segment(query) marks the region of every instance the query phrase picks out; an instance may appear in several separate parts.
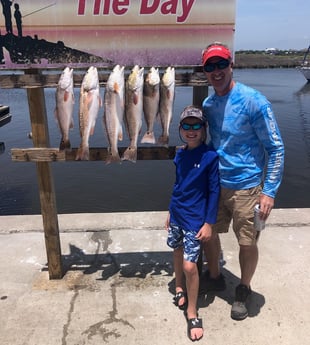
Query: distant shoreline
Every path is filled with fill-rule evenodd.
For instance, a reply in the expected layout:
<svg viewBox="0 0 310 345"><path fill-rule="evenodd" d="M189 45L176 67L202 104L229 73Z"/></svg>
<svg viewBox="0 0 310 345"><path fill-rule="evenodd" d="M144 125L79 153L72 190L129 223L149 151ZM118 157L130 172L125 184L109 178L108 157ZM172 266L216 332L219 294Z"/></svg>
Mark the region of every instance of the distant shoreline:
<svg viewBox="0 0 310 345"><path fill-rule="evenodd" d="M236 52L235 55L234 68L244 69L245 68L294 68L300 66L303 60L303 55L297 54L287 54L283 55L260 53L242 53Z"/></svg>

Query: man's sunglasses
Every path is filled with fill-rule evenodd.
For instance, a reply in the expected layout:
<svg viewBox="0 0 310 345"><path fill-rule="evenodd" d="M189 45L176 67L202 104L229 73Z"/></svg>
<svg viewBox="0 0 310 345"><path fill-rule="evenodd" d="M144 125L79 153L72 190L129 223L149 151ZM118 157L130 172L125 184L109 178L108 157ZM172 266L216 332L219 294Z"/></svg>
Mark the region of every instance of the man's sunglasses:
<svg viewBox="0 0 310 345"><path fill-rule="evenodd" d="M226 68L230 65L230 61L225 59L223 59L215 63L206 63L203 67L204 71L209 73L215 71L216 67L217 68L220 70L222 70Z"/></svg>
<svg viewBox="0 0 310 345"><path fill-rule="evenodd" d="M204 125L203 123L190 124L185 123L181 123L180 125L183 130L187 131L192 129L193 130L198 130L205 126Z"/></svg>

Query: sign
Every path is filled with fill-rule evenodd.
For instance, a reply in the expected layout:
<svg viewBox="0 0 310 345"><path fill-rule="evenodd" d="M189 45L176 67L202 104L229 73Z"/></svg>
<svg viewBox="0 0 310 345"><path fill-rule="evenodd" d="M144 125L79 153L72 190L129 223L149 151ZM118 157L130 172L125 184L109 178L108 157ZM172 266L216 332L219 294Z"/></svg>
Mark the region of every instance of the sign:
<svg viewBox="0 0 310 345"><path fill-rule="evenodd" d="M29 0L17 1L1 0L2 10L0 14L0 68L29 67L43 68L58 65L103 65L112 66L116 64L126 65L155 66L165 66L172 65L176 66L197 65L201 64L201 52L206 46L214 41L220 41L232 48L235 25L235 0L65 0Z"/></svg>

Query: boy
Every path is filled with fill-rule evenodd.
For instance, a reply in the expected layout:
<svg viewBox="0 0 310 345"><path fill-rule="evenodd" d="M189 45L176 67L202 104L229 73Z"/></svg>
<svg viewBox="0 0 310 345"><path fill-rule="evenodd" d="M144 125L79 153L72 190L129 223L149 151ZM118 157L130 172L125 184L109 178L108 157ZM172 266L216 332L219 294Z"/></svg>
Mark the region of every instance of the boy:
<svg viewBox="0 0 310 345"><path fill-rule="evenodd" d="M187 144L178 151L174 160L176 168L176 179L172 193L166 225L168 232L167 245L174 249L174 263L176 287L175 303L182 309L187 303L188 336L192 341L201 339L203 335L202 319L198 318L197 309L197 301L199 285L199 278L198 269L196 264L200 253L201 242L208 241L212 234L211 224L216 222L219 195L218 157L215 151L211 150L205 143L206 137L206 123L201 110L192 106L187 106L181 114L179 129L181 139ZM183 271L186 279L186 295L182 285Z"/></svg>

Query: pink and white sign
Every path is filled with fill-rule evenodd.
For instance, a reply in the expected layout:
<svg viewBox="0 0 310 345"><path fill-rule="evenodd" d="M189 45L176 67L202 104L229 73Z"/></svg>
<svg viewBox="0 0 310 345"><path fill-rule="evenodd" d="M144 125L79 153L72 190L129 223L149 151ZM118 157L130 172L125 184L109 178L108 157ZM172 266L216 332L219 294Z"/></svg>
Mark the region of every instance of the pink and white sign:
<svg viewBox="0 0 310 345"><path fill-rule="evenodd" d="M2 10L0 14L0 27L1 31L0 40L0 67L9 68L22 65L32 67L59 65L82 65L87 64L112 65L116 64L149 66L153 65L162 66L172 65L176 66L195 65L201 64L201 52L204 47L214 41L221 41L233 49L233 43L235 24L235 0L65 0L21 0L13 1L1 0Z"/></svg>

